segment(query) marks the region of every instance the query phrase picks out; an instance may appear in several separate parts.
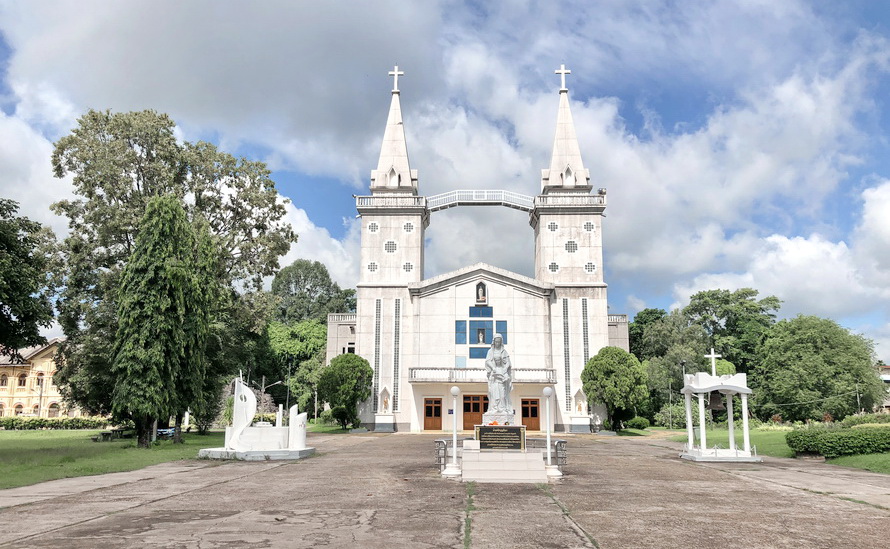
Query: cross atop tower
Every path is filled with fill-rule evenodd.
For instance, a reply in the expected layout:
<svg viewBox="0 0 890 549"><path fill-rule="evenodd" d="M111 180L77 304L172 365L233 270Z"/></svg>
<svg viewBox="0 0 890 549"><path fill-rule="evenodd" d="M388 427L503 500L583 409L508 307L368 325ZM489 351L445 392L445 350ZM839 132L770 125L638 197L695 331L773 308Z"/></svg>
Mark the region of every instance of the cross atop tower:
<svg viewBox="0 0 890 549"><path fill-rule="evenodd" d="M398 65L395 65L393 71L389 71L389 75L394 77L393 92L399 92L398 85L398 78L400 75L404 75L404 71L399 71Z"/></svg>
<svg viewBox="0 0 890 549"><path fill-rule="evenodd" d="M566 75L571 74L571 70L566 69L564 64L561 64L560 69L555 71L555 74L561 74L561 87L560 91L568 91L566 84Z"/></svg>
<svg viewBox="0 0 890 549"><path fill-rule="evenodd" d="M717 355L712 347L710 355L704 355L706 359L710 357L711 361L712 374L715 378L717 374L716 371L716 358L722 358L722 355Z"/></svg>

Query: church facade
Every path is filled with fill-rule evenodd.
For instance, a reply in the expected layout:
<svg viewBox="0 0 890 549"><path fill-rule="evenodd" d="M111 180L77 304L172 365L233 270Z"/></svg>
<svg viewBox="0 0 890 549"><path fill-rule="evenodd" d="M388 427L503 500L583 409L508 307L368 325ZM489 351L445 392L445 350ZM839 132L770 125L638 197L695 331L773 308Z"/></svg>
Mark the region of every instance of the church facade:
<svg viewBox="0 0 890 549"><path fill-rule="evenodd" d="M473 429L487 409L487 387L484 362L494 334L500 334L513 362L512 400L517 420L533 431L545 428L543 387L553 387L550 418L554 429L587 433L602 420L601 410L588 408L580 377L587 360L608 344L628 350L627 316L607 313L607 286L603 278L602 221L606 203L606 189L594 190L581 156L570 109L564 66L557 73L562 75L553 152L549 168L542 170L539 195L529 196L507 191L457 190L427 198L419 193L418 172L410 166L401 113L397 66L390 74L396 78L377 169L371 171L370 195L355 197L361 221L361 253L356 314L329 314L327 361L344 352L353 352L368 360L374 371L372 397L360 407L361 422L378 431L426 431L451 430L456 420L459 429ZM455 206L504 206L526 211L535 248L534 279L481 262L428 279L424 278L424 235L436 211ZM450 389L455 385L461 390L455 407Z"/></svg>

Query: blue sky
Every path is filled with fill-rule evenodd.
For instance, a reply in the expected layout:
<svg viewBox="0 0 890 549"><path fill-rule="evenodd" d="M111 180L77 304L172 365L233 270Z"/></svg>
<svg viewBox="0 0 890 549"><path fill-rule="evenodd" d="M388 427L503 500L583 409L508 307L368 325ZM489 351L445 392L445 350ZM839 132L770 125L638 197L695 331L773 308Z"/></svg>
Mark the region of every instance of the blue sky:
<svg viewBox="0 0 890 549"><path fill-rule="evenodd" d="M812 314L829 317L874 339L884 360L890 348L890 102L890 7L884 2L856 1L631 2L618 0L587 2L139 2L0 2L0 195L21 201L23 212L65 234L65 224L48 210L48 203L71 195L70 181L53 179L48 164L53 142L70 131L86 108L167 111L178 122L181 139L214 141L230 152L269 162L281 194L293 201L288 216L301 238L282 262L301 257L322 260L341 285L352 286L358 275L358 236L352 195L367 193L370 170L375 168L390 99L392 65L406 71L399 83L410 158L424 196L462 188L506 189L533 195L540 190L540 169L548 166L557 109L560 63L572 70L568 83L582 154L595 186L608 188L604 267L612 312L633 314L643 307L681 307L696 290L749 286L784 299L781 315ZM460 208L434 213L428 235L426 277L482 261L526 275L532 271L533 236L525 214L507 209Z"/></svg>

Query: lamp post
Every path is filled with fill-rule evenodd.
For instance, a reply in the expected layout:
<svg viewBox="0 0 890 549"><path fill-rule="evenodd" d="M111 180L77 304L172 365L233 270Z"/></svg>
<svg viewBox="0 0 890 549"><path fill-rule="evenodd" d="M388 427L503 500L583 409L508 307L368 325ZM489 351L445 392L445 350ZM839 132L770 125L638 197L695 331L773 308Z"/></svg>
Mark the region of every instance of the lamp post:
<svg viewBox="0 0 890 549"><path fill-rule="evenodd" d="M460 388L456 386L452 386L450 390L453 397L452 419L453 427L453 432L452 447L453 451L452 460L446 467L442 474L447 477L456 477L462 474L457 462L457 398L460 393Z"/></svg>
<svg viewBox="0 0 890 549"><path fill-rule="evenodd" d="M547 457L547 465L549 468L552 464L551 457L551 434L550 405L550 398L553 392L551 387L548 386L543 389L543 394L546 399L546 435Z"/></svg>

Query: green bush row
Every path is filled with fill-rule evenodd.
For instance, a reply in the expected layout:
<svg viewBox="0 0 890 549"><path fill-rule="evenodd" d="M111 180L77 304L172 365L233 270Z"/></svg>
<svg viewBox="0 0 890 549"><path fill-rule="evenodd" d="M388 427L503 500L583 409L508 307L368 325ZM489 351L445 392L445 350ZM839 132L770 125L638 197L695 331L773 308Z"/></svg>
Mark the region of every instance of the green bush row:
<svg viewBox="0 0 890 549"><path fill-rule="evenodd" d="M864 423L862 424L858 424L851 427L853 429L871 429L890 428L890 423Z"/></svg>
<svg viewBox="0 0 890 549"><path fill-rule="evenodd" d="M785 434L786 442L791 449L798 453L804 453L819 454L827 458L831 458L846 455L870 454L890 451L890 427L883 428L855 429L839 429L811 428L799 429Z"/></svg>
<svg viewBox="0 0 890 549"><path fill-rule="evenodd" d="M111 421L107 418L97 417L70 417L48 418L13 416L0 417L0 429L11 430L40 430L44 429L57 430L82 429L102 429L110 425Z"/></svg>
<svg viewBox="0 0 890 549"><path fill-rule="evenodd" d="M637 416L627 421L626 424L628 428L643 430L650 426L649 420L643 417Z"/></svg>
<svg viewBox="0 0 890 549"><path fill-rule="evenodd" d="M870 414L851 415L844 418L840 423L845 427L850 427L861 424L886 423L890 423L890 413L868 413Z"/></svg>

